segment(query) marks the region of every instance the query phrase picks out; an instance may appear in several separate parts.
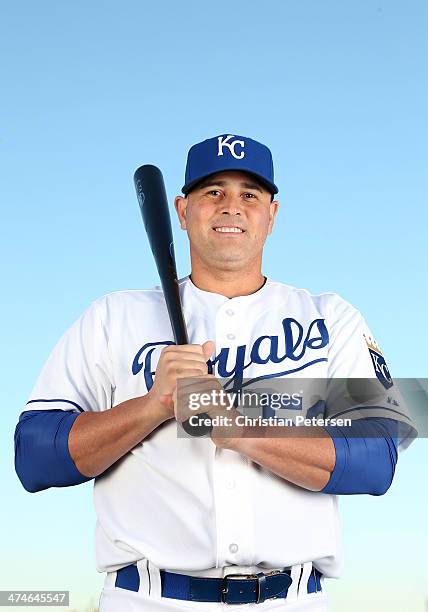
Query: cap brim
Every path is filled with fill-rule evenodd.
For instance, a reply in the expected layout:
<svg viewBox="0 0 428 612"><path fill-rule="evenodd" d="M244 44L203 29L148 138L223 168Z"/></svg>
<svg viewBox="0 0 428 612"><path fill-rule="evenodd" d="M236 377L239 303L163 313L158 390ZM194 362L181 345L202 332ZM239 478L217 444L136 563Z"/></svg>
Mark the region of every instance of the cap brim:
<svg viewBox="0 0 428 612"><path fill-rule="evenodd" d="M265 186L266 190L273 195L274 194L278 193L278 189L276 185L267 181L264 177L255 172L238 167L234 168L233 167L229 167L222 170L217 170L213 172L200 177L186 184L182 188L182 192L186 195L199 183L204 180L210 176L223 172L232 171L237 171L244 172L251 175L255 176L260 183Z"/></svg>

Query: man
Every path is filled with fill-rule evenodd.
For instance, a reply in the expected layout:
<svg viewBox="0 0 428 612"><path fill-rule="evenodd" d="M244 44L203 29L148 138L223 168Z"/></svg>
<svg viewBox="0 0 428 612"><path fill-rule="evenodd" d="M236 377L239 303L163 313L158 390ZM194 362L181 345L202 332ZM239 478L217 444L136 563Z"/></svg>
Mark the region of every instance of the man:
<svg viewBox="0 0 428 612"><path fill-rule="evenodd" d="M264 243L273 228L278 208L271 153L267 147L247 137L224 134L193 146L188 155L183 196L176 196L175 205L181 228L188 232L192 273L178 282L191 345L175 346L161 289L115 292L97 299L59 340L40 375L15 431L16 470L25 488L33 492L52 486L71 486L94 478L97 571L107 573L100 601L100 611L217 610L224 604L253 604L261 608L317 612L327 610L324 578L339 576L342 565L337 494L384 494L393 480L398 444L405 448L411 437L401 433L410 420L395 388L383 356L359 312L335 293L313 295L263 276L261 269ZM270 419L268 426L237 423L245 411L213 402L196 410L212 417L229 414L232 426L214 425L209 437L184 437L178 424L191 416L190 406L179 406L177 391L186 382L214 385L218 378L226 390L237 392L253 381L274 383L296 379L301 389L282 413L309 417L346 415L355 418L349 431L337 424L277 427ZM348 403L322 401L313 390L313 381L360 379L373 380L377 386L374 395L356 383L347 387ZM329 388L328 398L340 395Z"/></svg>

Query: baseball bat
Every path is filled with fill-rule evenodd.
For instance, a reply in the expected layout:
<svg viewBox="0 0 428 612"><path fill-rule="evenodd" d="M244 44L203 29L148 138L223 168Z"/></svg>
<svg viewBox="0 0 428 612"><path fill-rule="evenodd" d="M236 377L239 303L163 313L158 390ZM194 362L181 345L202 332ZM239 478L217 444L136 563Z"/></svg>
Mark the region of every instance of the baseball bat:
<svg viewBox="0 0 428 612"><path fill-rule="evenodd" d="M164 181L160 169L153 165L147 164L138 168L134 174L134 181L140 210L151 249L153 254L160 279L175 341L177 345L188 344L188 336L180 300L171 223ZM188 420L181 424L183 428L188 434L197 437L205 435L211 431L211 425L204 425L192 426ZM201 412L200 417L205 419L210 417L206 414Z"/></svg>

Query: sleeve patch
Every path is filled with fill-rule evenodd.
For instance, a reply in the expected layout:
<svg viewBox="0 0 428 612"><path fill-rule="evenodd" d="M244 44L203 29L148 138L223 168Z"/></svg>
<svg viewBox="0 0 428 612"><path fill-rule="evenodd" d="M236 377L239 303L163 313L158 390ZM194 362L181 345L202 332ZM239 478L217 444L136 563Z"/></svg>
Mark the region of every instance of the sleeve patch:
<svg viewBox="0 0 428 612"><path fill-rule="evenodd" d="M378 379L386 390L387 389L391 388L394 384L387 365L384 357L380 349L375 340L371 338L364 335L375 373Z"/></svg>

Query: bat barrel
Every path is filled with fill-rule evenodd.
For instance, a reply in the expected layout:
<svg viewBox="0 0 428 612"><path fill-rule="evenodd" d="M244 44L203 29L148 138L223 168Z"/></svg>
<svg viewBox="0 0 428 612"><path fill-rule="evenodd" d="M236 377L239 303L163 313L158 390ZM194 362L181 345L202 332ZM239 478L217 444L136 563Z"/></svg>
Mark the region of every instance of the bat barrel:
<svg viewBox="0 0 428 612"><path fill-rule="evenodd" d="M173 242L172 230L164 181L160 169L153 165L148 164L140 167L134 172L134 182L141 214L160 278L171 326L176 344L188 344L188 337L180 299ZM200 437L207 434L212 430L210 426L194 427L187 421L182 424L183 429L192 436ZM199 416L209 418L205 413Z"/></svg>
<svg viewBox="0 0 428 612"><path fill-rule="evenodd" d="M134 180L139 206L152 252L155 260L159 275L176 344L188 344L188 338L180 301L171 223L170 218L165 187L162 174L159 168L150 164L139 167L134 174Z"/></svg>

